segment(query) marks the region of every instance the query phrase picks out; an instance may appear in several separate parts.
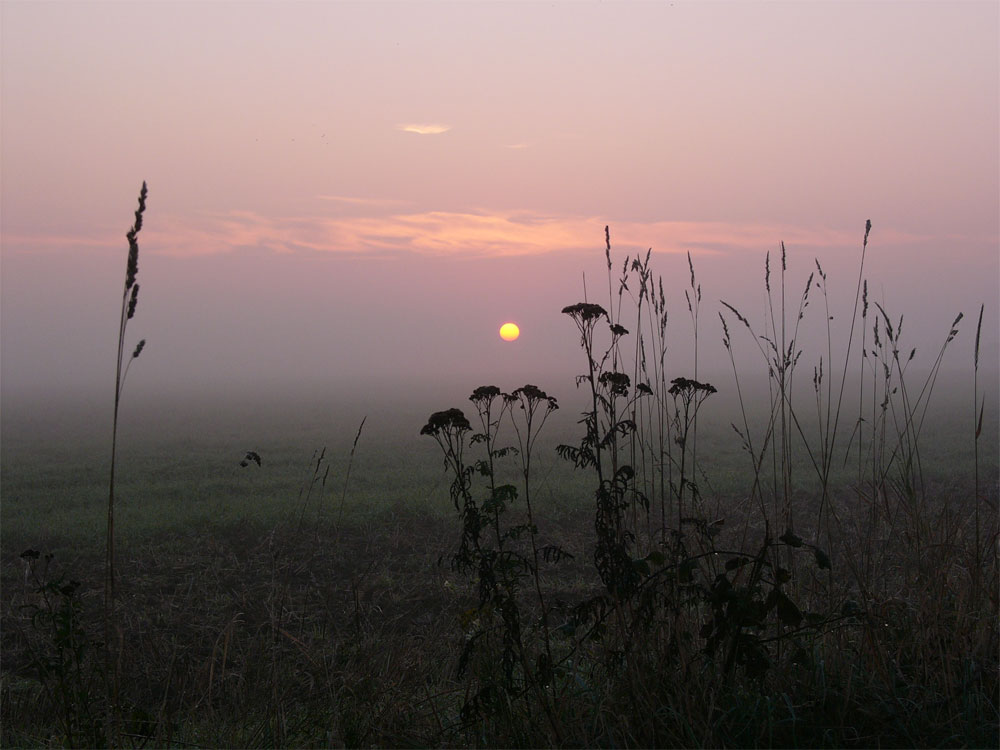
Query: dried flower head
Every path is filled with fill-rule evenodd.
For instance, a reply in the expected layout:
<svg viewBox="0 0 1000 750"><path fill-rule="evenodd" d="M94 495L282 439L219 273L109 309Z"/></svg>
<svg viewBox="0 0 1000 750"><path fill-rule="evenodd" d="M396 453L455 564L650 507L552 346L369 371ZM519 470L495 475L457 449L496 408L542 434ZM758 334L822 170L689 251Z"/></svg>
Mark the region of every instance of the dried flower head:
<svg viewBox="0 0 1000 750"><path fill-rule="evenodd" d="M672 395L693 395L697 393L708 395L718 392L716 388L710 384L706 383L702 383L696 380L679 377L672 380L671 388L667 391Z"/></svg>
<svg viewBox="0 0 1000 750"><path fill-rule="evenodd" d="M608 315L602 306L597 304L582 302L574 305L568 306L562 309L562 313L569 315L580 324L589 322Z"/></svg>
<svg viewBox="0 0 1000 750"><path fill-rule="evenodd" d="M461 410L454 408L433 413L430 417L426 425L421 429L420 434L425 435L436 436L443 432L447 432L451 431L460 432L471 429L471 425Z"/></svg>
<svg viewBox="0 0 1000 750"><path fill-rule="evenodd" d="M600 384L607 388L612 395L627 396L630 383L630 379L627 374L620 372L609 371L601 373L599 380Z"/></svg>
<svg viewBox="0 0 1000 750"><path fill-rule="evenodd" d="M469 400L475 403L487 403L497 396L501 395L501 390L496 386L490 385L488 386L481 386L476 388L469 398Z"/></svg>
<svg viewBox="0 0 1000 750"><path fill-rule="evenodd" d="M556 398L548 395L545 391L532 384L527 384L513 391L511 395L512 399L520 398L527 402L530 408L536 403L545 401L547 410L556 410L558 406Z"/></svg>

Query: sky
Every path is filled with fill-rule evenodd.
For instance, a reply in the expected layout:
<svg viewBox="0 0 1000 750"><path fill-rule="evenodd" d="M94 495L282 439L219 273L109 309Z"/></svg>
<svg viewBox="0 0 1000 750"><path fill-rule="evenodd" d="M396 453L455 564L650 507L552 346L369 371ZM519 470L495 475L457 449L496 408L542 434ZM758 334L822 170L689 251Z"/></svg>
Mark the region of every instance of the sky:
<svg viewBox="0 0 1000 750"><path fill-rule="evenodd" d="M996 370L1000 260L1000 6L995 2L619 2L481 3L25 2L0 2L0 390L7 406L24 397L112 387L128 231L141 183L149 183L148 206L139 239L139 302L126 347L145 337L147 346L130 371L128 388L142 394L236 388L275 397L305 385L331 388L448 382L513 388L530 381L561 394L585 366L572 322L559 310L581 299L608 300L604 226L610 225L616 287L621 259L648 250L669 294L673 374L691 375L692 325L684 297L691 259L702 287L700 362L721 364L720 299L761 318L765 255L787 247L790 287L798 294L818 258L826 274L835 324L849 326L866 219L873 223L864 265L873 300L907 319L908 340L931 362L958 311L966 315L950 367L969 370L979 304L985 305L981 361ZM521 338L508 344L496 332L508 319L521 325Z"/></svg>

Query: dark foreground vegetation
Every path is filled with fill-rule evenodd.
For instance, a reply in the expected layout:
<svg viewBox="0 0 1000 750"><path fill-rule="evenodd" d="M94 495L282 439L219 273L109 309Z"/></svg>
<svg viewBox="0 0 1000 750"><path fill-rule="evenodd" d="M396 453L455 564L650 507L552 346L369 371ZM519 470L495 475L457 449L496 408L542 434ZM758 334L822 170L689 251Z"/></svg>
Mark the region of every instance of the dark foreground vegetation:
<svg viewBox="0 0 1000 750"><path fill-rule="evenodd" d="M825 273L818 263L798 298L786 292L786 251L763 269L765 313L760 323L725 302L716 325L732 364L731 388L739 398L731 433L742 455L741 490L720 498L704 468L713 443L699 438L699 412L719 391L698 373L701 293L692 262L684 303L694 341L691 371L674 372L665 295L646 258L626 258L617 274L606 235L607 304L584 301L564 308L568 333L580 337L581 363L577 386L587 397L576 437L556 450L584 478L587 491L559 511L537 497L540 437L559 402L535 384L505 392L490 384L474 389L468 403L432 413L420 432L438 444L449 476L452 517L428 514L416 502L360 519L339 514L312 523L300 513L279 524L247 523L200 527L115 549L115 481L112 467L104 558L77 556L71 570L39 549L3 550L2 744L148 747L422 746L995 747L998 742L998 542L996 461L980 469L980 452L996 450L996 437L984 433L979 365L980 309L969 376L969 470L945 485L930 467L926 415L944 357L962 321L944 327L940 349L914 383L901 319L869 301L863 270L871 224L865 228L852 317L842 345L831 330ZM132 232L119 340L136 310L136 257L145 188ZM743 403L748 368L763 373L768 395L762 410ZM812 312L823 322L815 363L816 334L803 332ZM306 491L326 483L321 456ZM121 343L117 396L130 359Z"/></svg>

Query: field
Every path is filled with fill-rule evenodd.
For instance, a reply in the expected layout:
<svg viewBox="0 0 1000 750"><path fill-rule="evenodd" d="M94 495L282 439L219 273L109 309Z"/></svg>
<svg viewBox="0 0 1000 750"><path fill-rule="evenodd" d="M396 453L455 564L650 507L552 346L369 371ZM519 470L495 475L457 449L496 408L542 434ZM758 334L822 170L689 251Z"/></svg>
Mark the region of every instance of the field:
<svg viewBox="0 0 1000 750"><path fill-rule="evenodd" d="M634 330L627 332L621 311L585 302L565 308L569 334L581 337L580 378L535 385L413 384L349 395L336 389L274 394L129 394L118 422L113 553L107 546L111 414L94 396L5 400L2 439L2 746L268 747L373 746L639 746L992 747L998 743L998 454L995 376L979 372L978 328L974 358L943 375L942 356L909 368L894 319L857 298L855 316L865 327L846 342L865 351L824 374L818 367L792 384L801 350L795 306L773 305L761 329L730 307L723 345L733 353L745 326L765 365L732 364L732 372L675 371L667 354L665 301L654 293L647 260L635 259ZM688 308L697 347L701 293L692 269ZM821 329L801 339L830 352L835 338Z"/></svg>

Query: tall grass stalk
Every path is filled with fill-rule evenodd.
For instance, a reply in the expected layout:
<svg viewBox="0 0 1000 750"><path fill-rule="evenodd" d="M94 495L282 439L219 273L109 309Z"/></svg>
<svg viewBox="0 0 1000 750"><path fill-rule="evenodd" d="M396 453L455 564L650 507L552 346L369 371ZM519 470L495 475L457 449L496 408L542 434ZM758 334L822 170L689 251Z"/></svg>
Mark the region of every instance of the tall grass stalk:
<svg viewBox="0 0 1000 750"><path fill-rule="evenodd" d="M357 446L360 439L367 416L364 416L360 423L351 448L343 486L340 499L336 524L338 542L340 537L340 532L347 492Z"/></svg>
<svg viewBox="0 0 1000 750"><path fill-rule="evenodd" d="M985 404L985 394L979 403L977 419L978 383L979 361L982 322L985 305L981 305L976 332L974 352L973 391L974 456L974 493L975 543L976 547L975 556L975 573L973 584L975 593L978 594L981 585L982 567L982 535L980 513L980 506L981 502L980 489L979 444L982 431L983 416Z"/></svg>
<svg viewBox="0 0 1000 750"><path fill-rule="evenodd" d="M121 303L117 349L112 439L107 516L104 595L104 628L105 646L108 650L112 712L117 703L120 664L114 655L120 653L120 647L113 646L114 641L112 630L115 618L115 479L118 421L122 392L129 365L139 356L145 345L145 339L141 339L126 362L125 357L126 347L125 343L127 324L134 316L136 311L139 285L136 281L138 269L138 235L141 230L146 204L147 186L144 180L141 188L132 226L126 235L129 246L125 280Z"/></svg>

